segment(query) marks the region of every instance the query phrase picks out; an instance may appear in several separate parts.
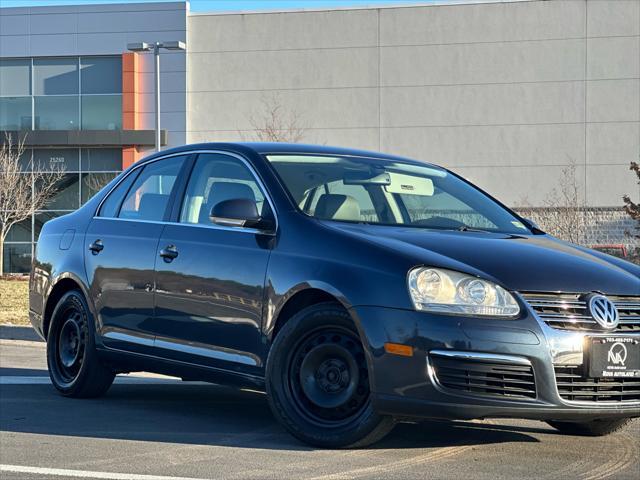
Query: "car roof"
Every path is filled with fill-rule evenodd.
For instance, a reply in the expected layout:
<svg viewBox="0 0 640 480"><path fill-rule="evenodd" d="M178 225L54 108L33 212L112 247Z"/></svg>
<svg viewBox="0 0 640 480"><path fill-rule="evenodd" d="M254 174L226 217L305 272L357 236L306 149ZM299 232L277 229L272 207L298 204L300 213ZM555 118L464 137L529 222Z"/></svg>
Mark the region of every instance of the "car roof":
<svg viewBox="0 0 640 480"><path fill-rule="evenodd" d="M400 161L432 166L442 168L431 163L400 156L377 152L348 148L332 146L294 143L266 142L212 142L208 143L189 144L158 152L146 158L150 159L166 154L185 152L196 150L219 150L240 153L246 153L250 151L260 155L271 154L309 154L327 155L348 156Z"/></svg>

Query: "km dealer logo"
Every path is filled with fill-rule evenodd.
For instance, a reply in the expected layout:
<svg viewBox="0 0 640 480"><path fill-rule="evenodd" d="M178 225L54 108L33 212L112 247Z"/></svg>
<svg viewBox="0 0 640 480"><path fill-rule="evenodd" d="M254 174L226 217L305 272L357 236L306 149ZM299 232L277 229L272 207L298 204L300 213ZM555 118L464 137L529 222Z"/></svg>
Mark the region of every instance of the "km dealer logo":
<svg viewBox="0 0 640 480"><path fill-rule="evenodd" d="M627 348L623 343L617 342L610 347L608 354L608 362L614 365L620 365L624 366L627 356Z"/></svg>

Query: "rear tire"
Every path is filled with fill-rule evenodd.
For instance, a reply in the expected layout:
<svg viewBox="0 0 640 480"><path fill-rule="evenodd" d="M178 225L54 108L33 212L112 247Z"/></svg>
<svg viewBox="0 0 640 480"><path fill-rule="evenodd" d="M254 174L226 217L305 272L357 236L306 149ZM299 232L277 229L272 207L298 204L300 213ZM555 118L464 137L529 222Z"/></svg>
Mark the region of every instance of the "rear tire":
<svg viewBox="0 0 640 480"><path fill-rule="evenodd" d="M588 422L582 422L578 423L574 422L550 421L547 422L548 424L564 434L570 435L589 436L603 436L611 434L623 428L632 421L628 417L627 419L605 420L595 420Z"/></svg>
<svg viewBox="0 0 640 480"><path fill-rule="evenodd" d="M59 301L52 314L51 325L47 338L47 359L49 374L54 387L64 396L80 398L88 398L101 396L108 390L115 378L115 372L102 363L96 352L92 320L85 298L79 290L72 290L65 294Z"/></svg>
<svg viewBox="0 0 640 480"><path fill-rule="evenodd" d="M337 303L323 303L306 308L294 316L283 326L271 348L266 367L266 384L269 403L275 417L292 435L306 443L323 448L352 448L363 447L382 439L394 426L393 418L377 414L372 405L367 366L363 347L350 315Z"/></svg>

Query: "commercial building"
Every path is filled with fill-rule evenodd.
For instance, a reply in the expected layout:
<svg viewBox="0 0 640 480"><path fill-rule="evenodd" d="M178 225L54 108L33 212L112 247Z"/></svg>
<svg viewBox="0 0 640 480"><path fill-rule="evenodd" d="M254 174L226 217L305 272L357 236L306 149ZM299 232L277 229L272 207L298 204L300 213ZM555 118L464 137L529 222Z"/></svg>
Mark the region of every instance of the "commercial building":
<svg viewBox="0 0 640 480"><path fill-rule="evenodd" d="M332 144L398 153L450 167L512 206L541 206L569 169L579 194L579 203L593 208L599 242L631 243L623 233L630 227L620 210L622 194L640 195L640 188L627 166L640 157L640 0L534 0L505 2L432 3L419 6L275 12L193 13L185 2L0 9L0 129L27 135L31 155L65 166L68 173L61 193L49 207L12 231L5 246L5 263L13 271L27 270L32 245L44 220L76 208L113 174L142 156L153 144L153 66L149 54L127 53L127 42L178 40L187 42L187 52L162 53L161 95L164 136L167 146L189 142L252 139L265 104L277 105L284 115L296 115L306 142Z"/></svg>
<svg viewBox="0 0 640 480"><path fill-rule="evenodd" d="M78 208L119 172L154 148L154 87L152 56L127 52L127 44L132 42L166 40L186 40L187 3L128 4L0 9L0 134L9 133L15 141L24 139L27 150L22 163L27 173L32 161L66 171L58 193L49 205L30 219L12 228L5 243L5 272L29 271L33 245L45 221ZM186 142L186 57L184 52L163 52L161 80L163 108L161 122L165 146L180 145Z"/></svg>

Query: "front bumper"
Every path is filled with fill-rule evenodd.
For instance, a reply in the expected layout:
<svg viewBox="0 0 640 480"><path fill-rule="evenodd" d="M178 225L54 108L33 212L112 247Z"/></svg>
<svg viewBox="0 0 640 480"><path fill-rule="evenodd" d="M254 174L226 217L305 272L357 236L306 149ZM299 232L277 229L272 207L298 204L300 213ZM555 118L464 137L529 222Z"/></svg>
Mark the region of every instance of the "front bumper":
<svg viewBox="0 0 640 480"><path fill-rule="evenodd" d="M563 367L580 371L584 360L582 349L584 332L568 332L552 329L525 310L521 318L513 320L462 317L432 314L423 312L364 306L351 309L365 344L371 376L370 380L375 406L379 412L402 418L431 418L466 419L503 417L548 420L583 421L606 418L640 417L640 400L609 401L606 396L603 401L580 401L559 392L556 372ZM446 357L452 366L455 362L488 365L530 366L531 377L535 385L531 394L528 384L521 390L529 392L522 395L500 395L495 392L462 391L444 387L434 370L434 360ZM383 347L386 342L413 346L413 356L409 357L388 354ZM640 339L640 334L624 334L636 336Z"/></svg>

